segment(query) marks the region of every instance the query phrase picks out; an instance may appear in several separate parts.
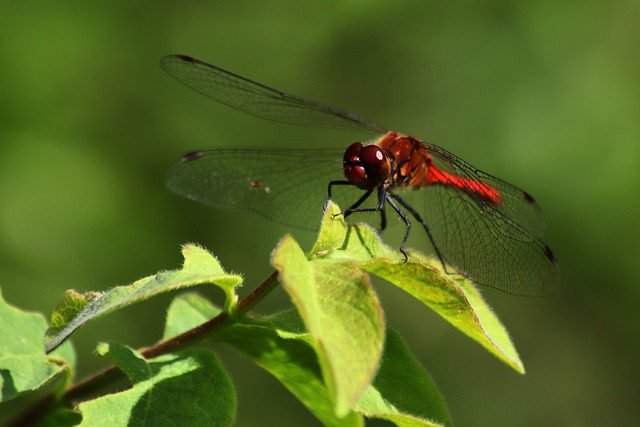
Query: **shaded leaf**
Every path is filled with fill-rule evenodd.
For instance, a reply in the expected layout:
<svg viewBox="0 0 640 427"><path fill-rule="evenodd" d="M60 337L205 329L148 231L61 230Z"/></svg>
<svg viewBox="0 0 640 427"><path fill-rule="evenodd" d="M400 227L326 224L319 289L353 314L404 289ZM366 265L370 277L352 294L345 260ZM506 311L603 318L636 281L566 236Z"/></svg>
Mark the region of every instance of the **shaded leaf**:
<svg viewBox="0 0 640 427"><path fill-rule="evenodd" d="M317 356L298 312L292 309L263 318L253 320L248 319L225 330L218 338L248 356L258 365L273 375L290 391L326 426L363 426L362 416L385 419L399 426L450 426L451 422L443 399L429 375L412 356L400 338L394 331L388 330L381 365L373 383L369 386L354 410L341 419L335 415L333 399L323 380ZM199 295L181 295L171 306L167 318L174 318L171 312L176 309L183 315L194 319L211 317L218 309Z"/></svg>
<svg viewBox="0 0 640 427"><path fill-rule="evenodd" d="M98 345L98 353L107 357L127 375L132 383L132 389L104 396L94 400L81 403L78 407L83 417L82 426L119 426L140 425L159 426L163 425L186 426L232 426L235 418L236 404L236 396L230 379L214 353L204 350L190 350L175 354L168 354L147 361L138 353L127 347L112 343Z"/></svg>
<svg viewBox="0 0 640 427"><path fill-rule="evenodd" d="M410 353L400 336L392 330L388 330L384 354L380 368L374 381L360 401L356 410L368 417L385 419L399 426L448 426L452 425L444 400L432 379Z"/></svg>
<svg viewBox="0 0 640 427"><path fill-rule="evenodd" d="M357 427L363 425L362 417L354 413L350 413L339 419L335 414L335 404L323 381L321 371L313 348L304 339L309 335L302 328L303 324L295 309L255 322L245 319L246 323L235 324L216 337L221 341L227 343L246 355L258 365L274 376L314 414L325 426L346 427ZM179 315L193 320L196 326L200 320L213 317L219 309L199 295L190 294L177 297L171 305L168 312L166 329L174 329L171 324ZM175 328L176 335L185 331ZM282 336L295 337L299 339L286 339ZM281 327L272 327L271 322Z"/></svg>
<svg viewBox="0 0 640 427"><path fill-rule="evenodd" d="M0 295L0 330L2 334L0 341L0 401L4 402L24 393L38 389L57 378L64 377L60 387L64 387L71 378L73 367L75 363L75 354L70 344L62 347L54 353L46 356L42 342L42 337L47 327L45 319L41 314L22 311L8 304Z"/></svg>

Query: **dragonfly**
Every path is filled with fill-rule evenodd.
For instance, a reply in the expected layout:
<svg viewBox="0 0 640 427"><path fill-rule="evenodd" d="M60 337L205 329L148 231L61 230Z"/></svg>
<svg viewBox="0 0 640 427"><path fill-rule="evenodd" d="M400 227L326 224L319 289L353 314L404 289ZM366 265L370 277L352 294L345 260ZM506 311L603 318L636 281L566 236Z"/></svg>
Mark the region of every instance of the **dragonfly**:
<svg viewBox="0 0 640 427"><path fill-rule="evenodd" d="M199 150L185 154L171 166L167 174L167 185L175 193L198 202L229 211L250 210L278 222L299 228L312 229L319 223L320 214L313 206L322 206L339 193L352 205L342 213L345 217L364 212L380 213L380 232L387 227L386 211L388 205L405 225L405 233L399 251L408 259L404 249L414 220L424 230L436 256L447 273L461 275L476 283L518 296L545 296L554 293L559 280L557 259L549 246L541 241L546 225L540 207L530 194L471 165L443 148L385 128L371 121L342 109L284 92L186 55L169 55L161 59L161 66L170 75L188 87L220 103L260 118L289 124L325 127L365 132L374 136L370 142L354 142L345 149L258 149L234 148Z"/></svg>

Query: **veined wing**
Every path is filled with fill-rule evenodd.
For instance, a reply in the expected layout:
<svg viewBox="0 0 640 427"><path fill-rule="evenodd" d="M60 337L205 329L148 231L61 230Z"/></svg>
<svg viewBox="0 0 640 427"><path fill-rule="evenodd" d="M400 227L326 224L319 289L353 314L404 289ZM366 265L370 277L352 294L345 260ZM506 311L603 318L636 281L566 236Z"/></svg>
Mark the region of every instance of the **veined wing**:
<svg viewBox="0 0 640 427"><path fill-rule="evenodd" d="M193 152L185 155L171 166L167 174L167 185L175 193L198 202L226 210L250 210L283 224L315 231L322 217L322 209L328 197L328 183L333 180L344 180L340 150L236 149L214 149ZM339 186L336 201L348 204L357 199L363 192L352 186Z"/></svg>
<svg viewBox="0 0 640 427"><path fill-rule="evenodd" d="M383 128L373 122L341 109L301 97L283 92L218 67L184 55L168 55L161 60L161 65L165 71L182 83L214 100L249 114L269 120L291 124L337 128L363 131L376 134L380 134L386 132Z"/></svg>
<svg viewBox="0 0 640 427"><path fill-rule="evenodd" d="M424 209L420 211L428 225L434 239L446 262L451 264L462 274L481 284L493 287L512 294L527 296L550 295L558 285L559 278L557 262L551 249L540 240L545 227L541 209L529 194L514 186L479 170L447 151L434 145L424 144L439 169L455 175L483 183L495 188L502 195L502 204L494 205L451 186L427 186L424 190Z"/></svg>

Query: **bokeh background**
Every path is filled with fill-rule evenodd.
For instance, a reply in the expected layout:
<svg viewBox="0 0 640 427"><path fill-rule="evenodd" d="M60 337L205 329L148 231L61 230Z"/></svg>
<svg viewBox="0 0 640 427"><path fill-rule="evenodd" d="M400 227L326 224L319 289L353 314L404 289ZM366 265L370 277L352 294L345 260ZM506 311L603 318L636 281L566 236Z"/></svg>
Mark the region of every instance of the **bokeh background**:
<svg viewBox="0 0 640 427"><path fill-rule="evenodd" d="M400 332L441 388L458 426L547 426L634 425L640 418L638 352L640 287L637 282L640 199L640 5L638 1L441 2L348 0L315 2L272 1L147 2L115 1L97 3L5 2L0 9L0 285L6 300L22 308L49 314L66 289L101 290L181 265L180 244L196 241L213 251L227 269L245 274L244 295L270 273L269 253L281 237L290 232L308 249L314 233L290 229L249 213L220 212L180 198L166 190L163 176L169 164L189 149L213 147L343 147L362 136L346 132L289 126L263 121L221 106L180 85L161 70L158 60L168 53L188 54L290 92L337 105L393 128L441 145L482 169L526 189L542 204L548 223L547 243L557 251L563 282L555 296L541 299L516 298L487 289L483 292L510 331L528 370L524 377L516 374L418 303L380 280L374 283L385 305L387 323ZM315 425L316 421L275 380L226 348L219 348L237 386L240 403L238 425ZM73 337L80 357L80 377L104 364L92 351L98 341L117 340L137 347L155 342L161 333L168 297L140 304L86 326ZM277 289L259 309L265 313L288 306L287 296ZM0 408L5 415L26 402L18 401ZM220 302L220 293L202 290Z"/></svg>

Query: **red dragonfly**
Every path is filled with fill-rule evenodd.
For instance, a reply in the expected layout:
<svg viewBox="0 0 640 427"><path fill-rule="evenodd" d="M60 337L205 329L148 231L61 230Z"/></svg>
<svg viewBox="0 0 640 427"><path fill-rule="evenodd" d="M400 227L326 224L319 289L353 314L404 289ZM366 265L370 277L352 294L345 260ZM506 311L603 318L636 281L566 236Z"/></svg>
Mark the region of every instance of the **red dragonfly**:
<svg viewBox="0 0 640 427"><path fill-rule="evenodd" d="M541 296L553 293L559 281L557 261L551 249L540 240L545 227L541 210L531 195L512 185L481 171L442 148L396 132L392 132L368 120L335 107L286 93L182 54L163 57L161 64L165 71L185 85L219 102L258 117L284 123L338 128L362 131L378 135L370 144L354 143L345 150L219 149L196 151L186 154L170 168L167 179L169 188L176 193L199 202L228 210L252 210L273 220L296 227L312 229L321 216L313 209L345 190L352 206L342 213L345 217L358 212L380 212L382 232L387 226L385 208L388 204L399 216L407 227L399 249L406 258L404 249L412 224L406 212L424 229L436 255L448 273L458 273L477 283L521 296ZM375 191L374 203L364 204Z"/></svg>

